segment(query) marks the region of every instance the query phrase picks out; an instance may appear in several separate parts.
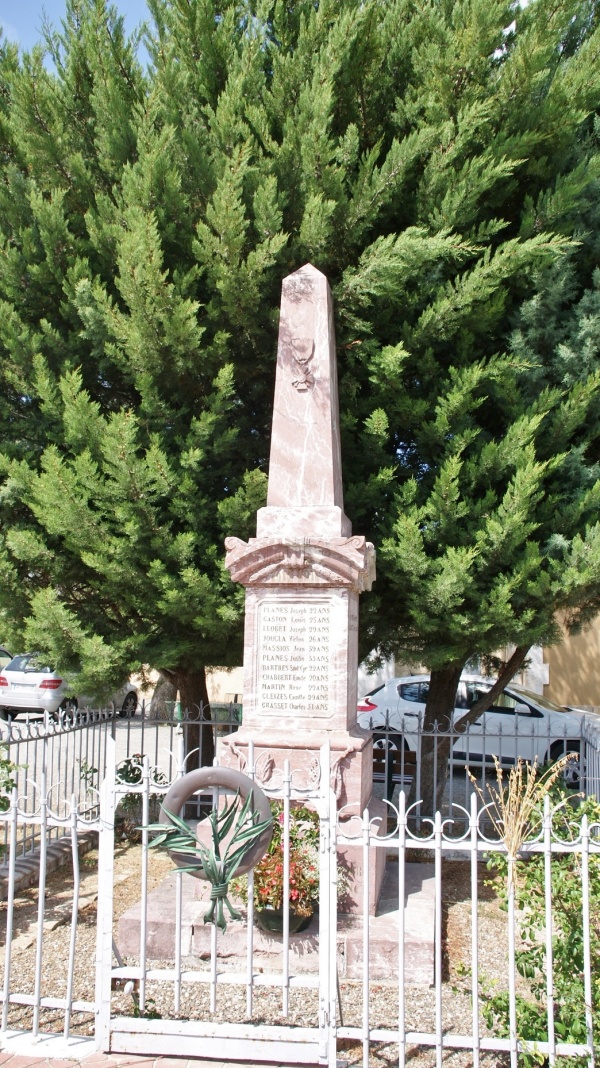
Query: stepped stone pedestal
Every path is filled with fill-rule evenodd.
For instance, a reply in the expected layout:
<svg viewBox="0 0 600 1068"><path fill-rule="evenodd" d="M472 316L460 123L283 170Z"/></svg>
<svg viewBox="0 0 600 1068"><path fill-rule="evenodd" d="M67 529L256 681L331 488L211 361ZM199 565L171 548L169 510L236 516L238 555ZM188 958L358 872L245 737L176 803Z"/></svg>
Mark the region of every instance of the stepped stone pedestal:
<svg viewBox="0 0 600 1068"><path fill-rule="evenodd" d="M406 984L430 986L434 978L434 943L433 939L435 908L434 865L410 863L406 865L404 916L405 931L404 950L405 978ZM377 913L369 921L369 973L372 980L397 980L399 969L399 939L398 862L390 859L387 866ZM211 928L202 921L208 905L210 889L206 883L184 874L182 911L181 950L186 967L201 968L203 960L210 961ZM150 961L170 961L174 959L176 936L175 910L174 906L176 875L172 872L148 897L147 942ZM341 915L338 919L337 954L338 975L342 979L361 979L363 974L363 929L359 918ZM303 932L290 935L290 967L293 973L317 973L319 968L318 919L315 915L309 928ZM246 921L228 921L226 936L219 936L219 969L239 971L246 959L247 943ZM257 970L271 971L280 967L282 947L281 936L267 934L255 926L253 935L254 965ZM137 902L119 920L117 942L121 955L135 959L139 954L141 905Z"/></svg>

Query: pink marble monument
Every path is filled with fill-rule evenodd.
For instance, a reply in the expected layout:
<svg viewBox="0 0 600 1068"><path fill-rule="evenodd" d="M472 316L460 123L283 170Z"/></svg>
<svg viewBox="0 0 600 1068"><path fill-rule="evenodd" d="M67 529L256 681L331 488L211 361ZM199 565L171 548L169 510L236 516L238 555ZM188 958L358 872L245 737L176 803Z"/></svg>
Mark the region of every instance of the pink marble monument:
<svg viewBox="0 0 600 1068"><path fill-rule="evenodd" d="M343 509L335 340L331 294L326 277L309 263L283 280L267 504L257 514L257 537L246 542L228 537L226 564L234 581L246 586L244 665L244 706L242 730L220 742L220 760L232 766L245 767L248 739L253 739L257 764L281 769L286 758L298 783L315 772L318 750L326 739L330 740L332 757L331 778L340 805L350 814L368 806L373 815L383 815L383 805L372 797L372 739L356 723L358 648L358 602L361 591L370 589L375 576L375 551L363 536L353 536ZM386 853L377 849L378 871L372 871L370 900L376 905ZM350 860L355 869L360 862L358 849Z"/></svg>

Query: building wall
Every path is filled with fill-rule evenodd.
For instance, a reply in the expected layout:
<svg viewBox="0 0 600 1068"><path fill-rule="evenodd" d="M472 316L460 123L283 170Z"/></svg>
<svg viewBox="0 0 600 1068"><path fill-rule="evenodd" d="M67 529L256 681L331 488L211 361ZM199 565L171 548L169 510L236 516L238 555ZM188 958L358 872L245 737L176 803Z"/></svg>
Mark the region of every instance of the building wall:
<svg viewBox="0 0 600 1068"><path fill-rule="evenodd" d="M390 679L402 673L396 670L396 665L393 659L384 662L378 670L372 673L367 672L365 664L361 663L358 668L358 686L357 695L359 700L378 686L382 685Z"/></svg>
<svg viewBox="0 0 600 1068"><path fill-rule="evenodd" d="M535 646L530 649L527 659L528 668L517 673L514 678L514 682L537 694L544 695L550 680L550 669L545 659L543 647ZM515 650L515 645L503 648L498 654L504 661L508 660Z"/></svg>
<svg viewBox="0 0 600 1068"><path fill-rule="evenodd" d="M241 702L243 693L243 670L241 666L230 669L218 668L207 668L207 685L209 700L218 703Z"/></svg>
<svg viewBox="0 0 600 1068"><path fill-rule="evenodd" d="M544 696L561 705L565 704L591 708L600 707L600 619L596 619L590 628L577 635L570 635L565 631L561 644L544 648L544 659L549 667L549 683L544 688Z"/></svg>

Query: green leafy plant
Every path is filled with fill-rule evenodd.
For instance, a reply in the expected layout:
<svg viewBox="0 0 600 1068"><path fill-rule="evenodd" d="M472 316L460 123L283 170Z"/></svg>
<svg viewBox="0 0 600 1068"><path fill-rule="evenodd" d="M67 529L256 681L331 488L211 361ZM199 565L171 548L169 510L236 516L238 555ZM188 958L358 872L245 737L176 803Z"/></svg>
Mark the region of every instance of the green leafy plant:
<svg viewBox="0 0 600 1068"><path fill-rule="evenodd" d="M528 983L528 993L516 995L516 1030L520 1038L534 1043L548 1041L546 994L545 907L544 854L536 853L518 857L523 838L520 833L513 839L514 855L493 853L488 860L488 868L502 878L493 880L503 908L507 908L512 884L520 945L515 954L516 970ZM555 1031L558 1042L585 1043L588 1037L585 1018L584 947L581 853L573 852L553 854L551 869L553 935L552 939ZM542 826L545 793L549 795L553 814L553 835L566 841L576 840L580 836L582 819L585 814L591 824L600 824L600 804L594 797L582 800L565 789L555 765L536 783L532 781L532 768L520 775L528 797L524 811L519 811L517 790L513 790L512 800L505 800L505 806L515 813L515 822L535 835ZM600 955L600 857L593 853L589 859L590 935L592 962ZM510 1035L510 1005L507 991L496 993L484 989L481 994L488 1027L501 1037ZM596 1034L600 1025L600 979L597 974L592 979L592 1013ZM520 1062L525 1068L547 1062L541 1053L520 1053ZM588 1063L587 1058L558 1057L555 1064L580 1068Z"/></svg>
<svg viewBox="0 0 600 1068"><path fill-rule="evenodd" d="M290 906L297 914L305 916L312 914L319 892L319 861L318 854L319 832L318 814L304 805L290 805L289 825L290 858L289 869L289 894ZM256 908L282 909L284 902L284 807L282 801L272 801L271 805L274 831L267 854L254 870L254 903ZM243 900L247 901L247 877L236 888Z"/></svg>
<svg viewBox="0 0 600 1068"><path fill-rule="evenodd" d="M134 1002L133 1011L133 1018L154 1019L161 1019L162 1015L156 1008L156 1004L154 999L146 999L145 1008L141 1011L139 1004L139 995L133 992L132 997Z"/></svg>
<svg viewBox="0 0 600 1068"><path fill-rule="evenodd" d="M132 792L124 795L119 802L120 815L119 820L119 829L123 836L133 841L139 841L141 836L141 830L138 824L141 814L141 794ZM134 753L119 764L117 768L117 777L120 782L138 785L142 783L144 754ZM149 796L151 818L156 818L158 811L158 802L160 794L152 791ZM154 784L165 785L167 781L165 775L156 768L152 770Z"/></svg>
<svg viewBox="0 0 600 1068"><path fill-rule="evenodd" d="M117 768L117 777L120 782L135 784L141 783L142 779L144 755L140 753L136 753L120 762ZM165 781L163 776L161 781Z"/></svg>
<svg viewBox="0 0 600 1068"><path fill-rule="evenodd" d="M250 849L271 825L271 820L260 821L254 805L254 798L252 790L242 804L239 790L231 803L220 810L214 809L209 816L212 838L212 850L199 842L189 824L182 818L162 808L172 825L156 824L149 826L148 830L156 834L149 847L162 848L191 856L199 860L205 876L211 884L211 901L209 909L204 918L204 923L215 923L222 931L226 930L224 906L226 906L232 919L237 919L241 916L232 906L227 895L230 881ZM178 867L182 871L197 871L198 864ZM231 831L231 836L225 846L225 841Z"/></svg>
<svg viewBox="0 0 600 1068"><path fill-rule="evenodd" d="M289 898L291 910L301 916L308 916L312 914L319 890L318 854L309 845L290 851L289 876ZM254 901L257 908L265 908L282 909L284 904L284 870L283 851L276 855L267 855L255 869L254 884Z"/></svg>
<svg viewBox="0 0 600 1068"><path fill-rule="evenodd" d="M13 773L17 770L17 766L8 758L8 751L6 747L0 745L0 812L5 812L9 809L10 803L9 795L12 791L16 784ZM4 854L5 850L4 846L0 845L0 857Z"/></svg>
<svg viewBox="0 0 600 1068"><path fill-rule="evenodd" d="M18 766L9 760L7 747L0 745L0 811L7 811L10 805L9 794L16 785L14 774Z"/></svg>
<svg viewBox="0 0 600 1068"><path fill-rule="evenodd" d="M84 759L79 762L80 768L80 779L85 786L86 790L94 789L97 787L98 773L98 769Z"/></svg>
<svg viewBox="0 0 600 1068"><path fill-rule="evenodd" d="M291 804L290 808L289 825L290 860L289 869L289 901L291 910L301 916L309 916L313 911L319 895L319 842L320 830L318 813L302 804ZM284 809L282 801L271 801L273 819L273 835L266 855L254 869L253 895L255 909L282 909L284 905ZM236 894L246 903L248 899L248 878L242 875L233 885ZM348 888L348 876L344 868L338 868L338 894L342 895Z"/></svg>

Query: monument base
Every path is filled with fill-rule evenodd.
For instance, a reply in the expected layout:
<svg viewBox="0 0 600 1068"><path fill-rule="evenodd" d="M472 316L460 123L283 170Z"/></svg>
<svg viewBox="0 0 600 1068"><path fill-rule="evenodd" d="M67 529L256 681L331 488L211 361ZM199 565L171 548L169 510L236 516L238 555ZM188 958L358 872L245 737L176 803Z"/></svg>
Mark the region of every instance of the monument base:
<svg viewBox="0 0 600 1068"><path fill-rule="evenodd" d="M426 986L433 983L435 899L433 864L408 863L405 867L404 938L405 983ZM378 913L369 919L369 974L372 979L397 981L399 966L399 941L400 919L398 895L398 862L390 857L387 864ZM207 883L183 874L181 949L186 967L198 968L198 962L210 960L211 944L211 927L203 922L210 890ZM147 897L147 946L148 960L165 962L173 960L176 941L175 911L174 906L176 877L173 871ZM364 940L360 918L339 913L337 928L337 966L340 979L360 980L364 973L363 962ZM308 929L300 933L290 935L290 967L293 972L317 973L319 966L319 919L315 914ZM245 919L228 922L226 934L218 934L219 969L239 971L247 964L247 933ZM121 955L132 960L139 959L141 906L138 901L119 920L117 942ZM282 951L282 936L267 934L255 927L253 935L253 957L256 970L271 971L279 965ZM378 849L384 857L387 850Z"/></svg>
<svg viewBox="0 0 600 1068"><path fill-rule="evenodd" d="M220 764L248 773L248 746L252 741L257 781L266 785L279 785L283 782L284 764L289 761L292 786L302 791L318 787L320 771L320 749L327 741L331 747L330 782L336 797L338 811L343 819L353 815L360 815L369 804L372 794L373 766L373 746L371 733L356 726L348 730L297 730L269 725L268 730L242 727L236 733L220 738L218 742L217 755Z"/></svg>
<svg viewBox="0 0 600 1068"><path fill-rule="evenodd" d="M387 834L387 806L372 794L372 739L371 734L356 727L348 731L308 732L270 730L268 734L247 731L242 727L239 731L220 740L217 753L220 764L245 772L248 768L248 744L252 740L257 781L268 786L271 780L278 785L282 781L285 762L289 762L291 784L300 790L308 790L318 785L320 770L319 751L327 740L330 745L330 783L336 796L339 823L351 837L357 836L357 845L342 845L337 854L348 873L349 886L342 910L353 914L363 912L363 864L362 831L352 827L352 817L362 815L367 808L373 828L379 836ZM377 847L372 853L368 872L369 892L369 913L373 915L377 907L385 870L385 850Z"/></svg>

